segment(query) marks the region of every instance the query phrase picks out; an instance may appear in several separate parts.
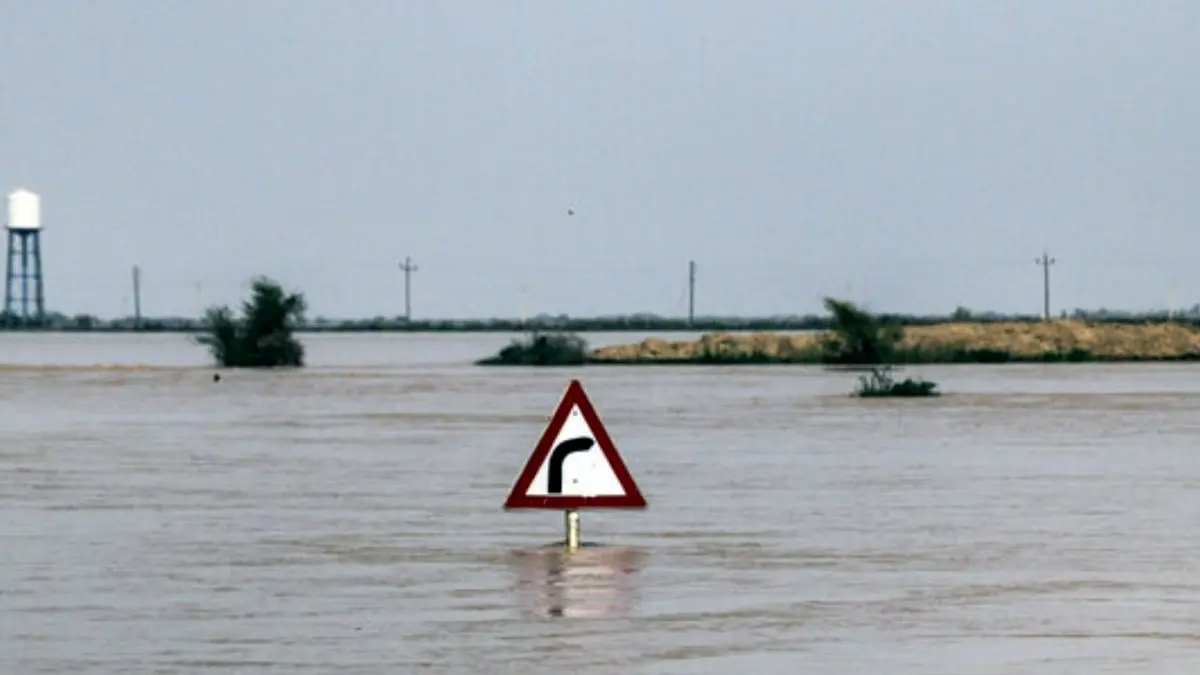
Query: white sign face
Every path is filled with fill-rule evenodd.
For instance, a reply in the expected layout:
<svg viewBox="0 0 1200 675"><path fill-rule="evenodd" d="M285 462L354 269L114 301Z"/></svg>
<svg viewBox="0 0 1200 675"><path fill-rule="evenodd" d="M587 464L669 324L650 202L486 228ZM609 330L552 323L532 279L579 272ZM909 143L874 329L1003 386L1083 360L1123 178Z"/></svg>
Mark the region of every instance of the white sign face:
<svg viewBox="0 0 1200 675"><path fill-rule="evenodd" d="M525 494L534 497L565 496L592 497L601 496L625 496L626 492L598 443L592 430L577 406L574 406L554 441L553 448L537 471Z"/></svg>

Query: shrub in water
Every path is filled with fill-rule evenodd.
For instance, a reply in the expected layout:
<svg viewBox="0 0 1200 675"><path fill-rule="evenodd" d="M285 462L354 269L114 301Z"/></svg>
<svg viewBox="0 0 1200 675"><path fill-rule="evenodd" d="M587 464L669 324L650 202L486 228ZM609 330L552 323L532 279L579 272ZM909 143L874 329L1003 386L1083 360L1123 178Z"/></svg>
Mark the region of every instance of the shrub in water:
<svg viewBox="0 0 1200 675"><path fill-rule="evenodd" d="M477 361L477 365L525 365L546 366L579 365L586 363L588 350L586 341L578 335L567 333L541 333L535 332L523 339L515 340L500 350L496 355Z"/></svg>
<svg viewBox="0 0 1200 675"><path fill-rule="evenodd" d="M903 381L897 382L892 378L890 365L879 368L872 368L869 374L859 377L859 385L856 395L860 397L928 397L941 395L936 390L937 384L926 380L907 378Z"/></svg>
<svg viewBox="0 0 1200 675"><path fill-rule="evenodd" d="M267 277L260 277L252 281L252 297L243 303L241 316L237 318L227 306L209 308L204 319L205 332L195 338L198 343L208 347L217 364L224 367L303 367L304 348L294 337L294 329L303 322L306 301L300 293L289 294L277 283Z"/></svg>

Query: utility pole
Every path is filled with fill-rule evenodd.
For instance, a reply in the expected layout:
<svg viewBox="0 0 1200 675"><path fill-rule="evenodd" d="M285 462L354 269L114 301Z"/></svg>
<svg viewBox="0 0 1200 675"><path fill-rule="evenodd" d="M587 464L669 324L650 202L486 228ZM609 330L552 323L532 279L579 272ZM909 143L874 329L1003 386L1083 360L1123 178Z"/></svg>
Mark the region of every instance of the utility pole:
<svg viewBox="0 0 1200 675"><path fill-rule="evenodd" d="M135 328L141 328L140 283L140 267L135 265L132 269L132 276L134 304Z"/></svg>
<svg viewBox="0 0 1200 675"><path fill-rule="evenodd" d="M406 257L404 261L399 267L405 273L405 318L406 322L411 322L411 273L418 271L418 267L412 263L410 258Z"/></svg>
<svg viewBox="0 0 1200 675"><path fill-rule="evenodd" d="M527 318L528 304L528 289L527 284L522 284L519 289L520 295L520 324L523 330L525 326Z"/></svg>
<svg viewBox="0 0 1200 675"><path fill-rule="evenodd" d="M694 324L695 291L696 273L696 265L695 261L689 261L689 298L688 321L689 327Z"/></svg>
<svg viewBox="0 0 1200 675"><path fill-rule="evenodd" d="M1043 268L1044 294L1044 320L1050 321L1050 267L1057 261L1053 258L1048 256L1048 253L1044 251L1040 258L1035 258L1034 262Z"/></svg>

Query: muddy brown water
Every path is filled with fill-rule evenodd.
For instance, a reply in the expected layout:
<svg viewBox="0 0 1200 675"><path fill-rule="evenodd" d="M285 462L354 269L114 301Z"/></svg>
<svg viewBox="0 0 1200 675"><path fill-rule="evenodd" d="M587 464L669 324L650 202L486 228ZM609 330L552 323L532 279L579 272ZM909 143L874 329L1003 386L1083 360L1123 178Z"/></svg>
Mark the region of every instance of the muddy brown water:
<svg viewBox="0 0 1200 675"><path fill-rule="evenodd" d="M1191 673L1200 659L1200 369L1187 365L929 367L919 369L949 393L936 401L861 401L847 397L855 376L804 367L623 367L498 371L468 365L508 340L502 335L327 335L306 337L311 367L295 373L228 372L215 384L203 352L178 335L1 335L0 365L0 673L246 673L885 673ZM651 506L644 512L584 512L584 539L599 545L571 558L541 547L562 537L560 513L502 511L502 502L569 378L580 375ZM630 336L592 336L598 345L628 340Z"/></svg>

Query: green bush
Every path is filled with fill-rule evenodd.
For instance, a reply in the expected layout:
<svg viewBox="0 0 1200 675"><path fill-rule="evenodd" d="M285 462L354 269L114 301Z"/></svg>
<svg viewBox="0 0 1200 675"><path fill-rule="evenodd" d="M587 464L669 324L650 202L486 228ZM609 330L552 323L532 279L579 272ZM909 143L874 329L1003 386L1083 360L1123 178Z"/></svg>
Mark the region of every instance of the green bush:
<svg viewBox="0 0 1200 675"><path fill-rule="evenodd" d="M856 395L863 398L882 397L931 397L941 395L936 390L937 384L926 380L908 378L897 383L891 375L891 366L875 367L866 375L860 376L858 389Z"/></svg>
<svg viewBox="0 0 1200 675"><path fill-rule="evenodd" d="M907 378L897 383L891 376L892 363L917 361L930 355L900 349L900 343L904 335L902 326L882 321L851 303L826 297L824 303L831 316L831 334L826 337L823 350L824 361L829 364L871 366L870 373L859 377L858 397L923 397L938 396L935 383L920 379ZM1002 354L986 354L988 358L1002 358Z"/></svg>
<svg viewBox="0 0 1200 675"><path fill-rule="evenodd" d="M198 343L208 347L217 365L224 367L299 367L304 365L304 347L294 338L294 331L303 322L307 303L300 293L289 294L276 282L266 277L259 277L253 280L251 298L243 303L241 316L237 318L227 306L209 308L204 319L205 332L195 338Z"/></svg>
<svg viewBox="0 0 1200 675"><path fill-rule="evenodd" d="M578 335L567 333L554 333L548 334L535 332L523 339L514 340L493 356L476 361L476 365L519 365L550 366L581 365L585 363L589 351L585 340Z"/></svg>
<svg viewBox="0 0 1200 675"><path fill-rule="evenodd" d="M826 297L823 304L831 316L830 334L826 337L823 351L825 363L849 365L878 365L891 362L896 354L898 344L903 338L903 329L900 325L885 323L850 302Z"/></svg>

